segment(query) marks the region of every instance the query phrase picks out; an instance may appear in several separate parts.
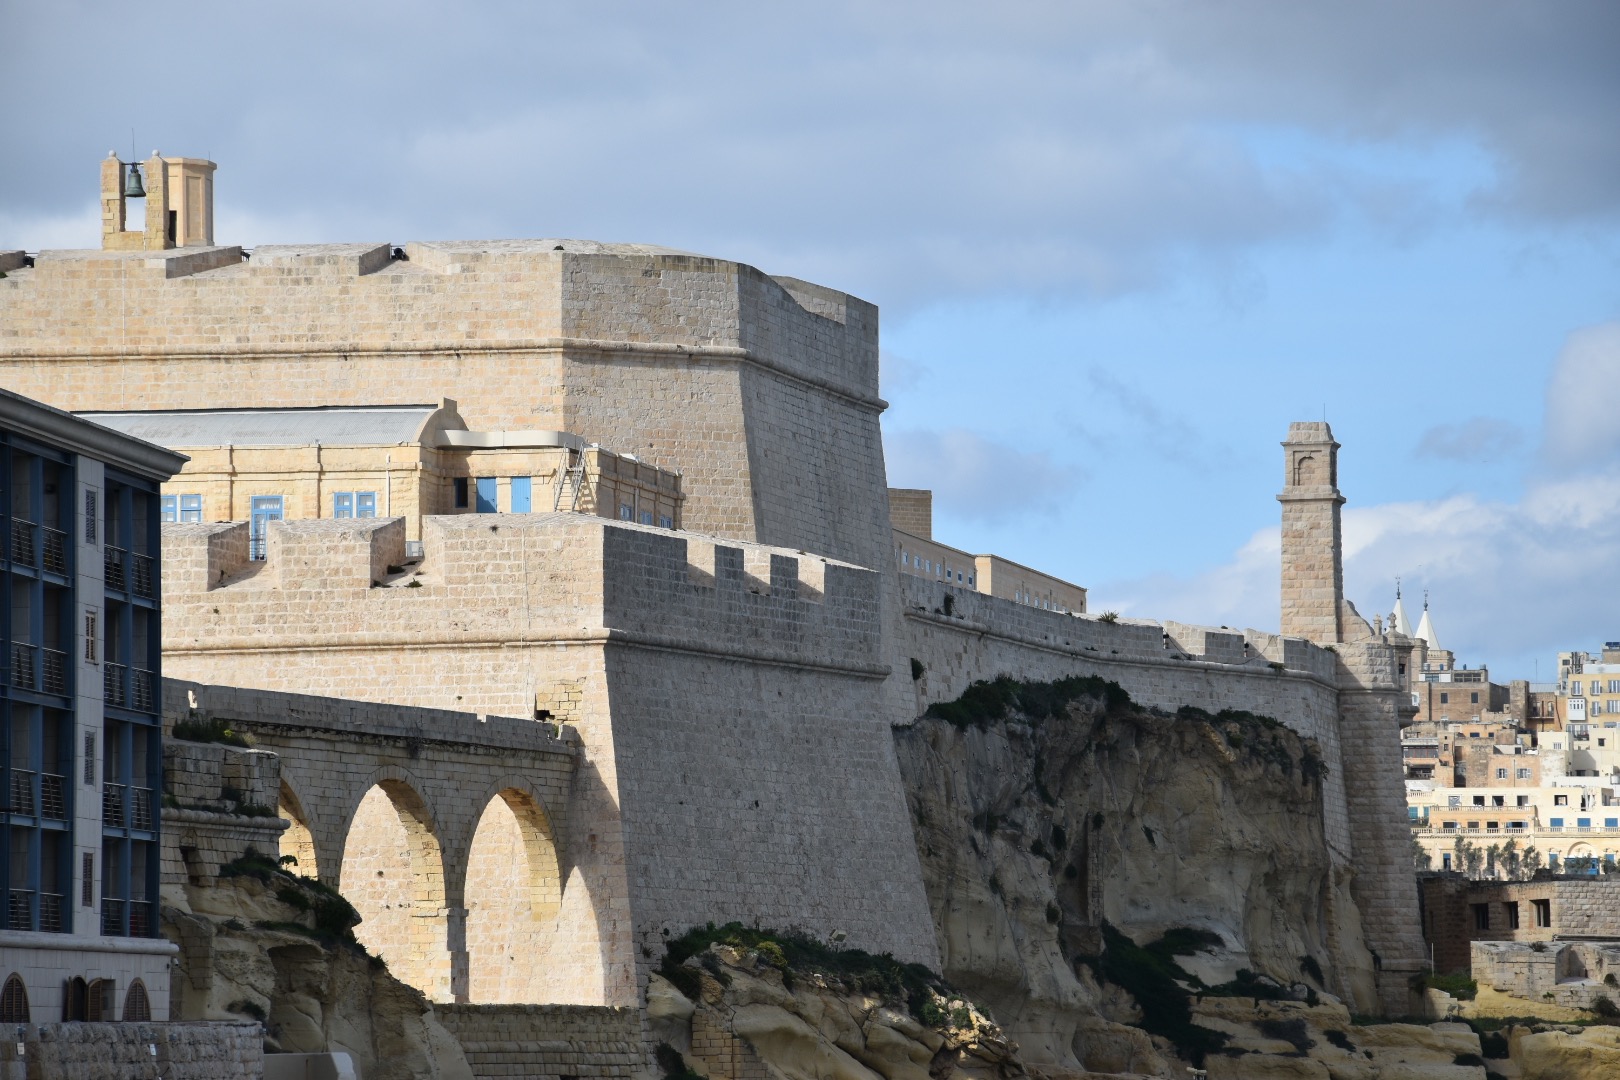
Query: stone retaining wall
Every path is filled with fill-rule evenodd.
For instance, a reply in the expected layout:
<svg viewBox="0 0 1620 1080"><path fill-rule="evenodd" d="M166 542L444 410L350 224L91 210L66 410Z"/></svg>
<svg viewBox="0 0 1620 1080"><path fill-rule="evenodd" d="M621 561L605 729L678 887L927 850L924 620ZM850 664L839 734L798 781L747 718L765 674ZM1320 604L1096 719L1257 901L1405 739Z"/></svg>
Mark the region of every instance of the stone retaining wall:
<svg viewBox="0 0 1620 1080"><path fill-rule="evenodd" d="M164 1080L258 1080L263 1074L263 1027L254 1022L143 1023L74 1023L7 1026L5 1040L0 1042L0 1080L131 1080L160 1077Z"/></svg>
<svg viewBox="0 0 1620 1080"><path fill-rule="evenodd" d="M646 1069L639 1010L627 1008L551 1005L435 1005L435 1016L458 1040L477 1078L522 1077L531 1080L560 1080L564 1078L628 1078Z"/></svg>

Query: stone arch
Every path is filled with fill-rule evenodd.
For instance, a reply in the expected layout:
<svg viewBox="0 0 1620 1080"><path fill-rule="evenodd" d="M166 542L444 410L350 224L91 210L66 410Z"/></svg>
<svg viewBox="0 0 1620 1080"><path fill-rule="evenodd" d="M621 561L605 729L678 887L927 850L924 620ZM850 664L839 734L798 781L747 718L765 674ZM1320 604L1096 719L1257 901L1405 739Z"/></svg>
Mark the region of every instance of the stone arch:
<svg viewBox="0 0 1620 1080"><path fill-rule="evenodd" d="M313 879L319 878L320 862L314 836L302 801L283 774L278 795L278 815L289 822L289 826L281 835L279 842L279 854L283 857L292 856L297 862L292 868L300 875Z"/></svg>
<svg viewBox="0 0 1620 1080"><path fill-rule="evenodd" d="M379 769L352 812L345 828L340 879L342 892L364 920L355 930L356 936L372 953L383 956L393 974L437 1001L452 1001L451 973L443 855L433 817L417 788L401 770Z"/></svg>
<svg viewBox="0 0 1620 1080"><path fill-rule="evenodd" d="M1299 487L1318 486L1327 482L1323 473L1321 460L1314 454L1304 453L1299 455L1295 458L1293 485Z"/></svg>
<svg viewBox="0 0 1620 1080"><path fill-rule="evenodd" d="M481 1003L540 1003L558 1000L549 988L555 965L551 958L561 906L565 871L550 813L525 780L507 776L492 783L468 848L463 891L467 912L466 933L469 1001Z"/></svg>
<svg viewBox="0 0 1620 1080"><path fill-rule="evenodd" d="M31 1014L26 987L19 975L13 972L5 980L0 992L0 1023L11 1023L26 1024L31 1022Z"/></svg>

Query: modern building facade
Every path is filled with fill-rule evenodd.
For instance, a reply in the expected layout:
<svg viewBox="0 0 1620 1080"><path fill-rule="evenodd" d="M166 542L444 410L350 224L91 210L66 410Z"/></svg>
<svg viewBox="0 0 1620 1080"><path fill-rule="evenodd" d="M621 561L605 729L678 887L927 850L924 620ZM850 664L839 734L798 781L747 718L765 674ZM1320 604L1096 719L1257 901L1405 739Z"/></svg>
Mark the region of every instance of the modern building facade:
<svg viewBox="0 0 1620 1080"><path fill-rule="evenodd" d="M6 922L0 933L0 978L6 979L5 1021L80 1019L165 1019L167 1012L169 959L175 948L158 935L160 726L159 485L181 466L183 457L0 389L0 624L6 677L0 689L4 745L0 864Z"/></svg>

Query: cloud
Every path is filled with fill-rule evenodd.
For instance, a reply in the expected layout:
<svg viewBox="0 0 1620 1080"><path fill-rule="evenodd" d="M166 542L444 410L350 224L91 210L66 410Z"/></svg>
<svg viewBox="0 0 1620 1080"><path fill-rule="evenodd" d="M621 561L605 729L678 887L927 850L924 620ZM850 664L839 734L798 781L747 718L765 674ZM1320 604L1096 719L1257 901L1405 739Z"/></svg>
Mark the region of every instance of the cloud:
<svg viewBox="0 0 1620 1080"><path fill-rule="evenodd" d="M1067 499L1087 478L1082 469L1054 462L1046 452L1019 449L961 428L939 431L909 430L884 432L884 443L890 485L932 489L936 510L947 515L988 522L1020 517L1054 515Z"/></svg>
<svg viewBox="0 0 1620 1080"><path fill-rule="evenodd" d="M1483 417L1474 417L1460 423L1436 425L1428 429L1420 439L1416 451L1419 456L1460 462L1483 463L1498 461L1507 457L1522 446L1525 437L1522 429L1506 421Z"/></svg>
<svg viewBox="0 0 1620 1080"><path fill-rule="evenodd" d="M1546 401L1544 458L1553 465L1565 467L1602 464L1620 456L1620 321L1590 327L1573 333L1558 358L1550 383Z"/></svg>
<svg viewBox="0 0 1620 1080"><path fill-rule="evenodd" d="M1233 270L1254 247L1317 237L1350 214L1402 233L1453 212L1552 222L1613 221L1620 213L1620 142L1609 137L1620 91L1611 45L1620 35L1620 8L1603 0L1572 0L1555 19L1515 4L1456 0L1319 5L1243 0L1217 5L1053 2L764 5L722 1L696 8L630 0L589 6L489 1L450 18L424 0L224 6L193 0L156 0L147 8L171 51L218 65L205 95L129 95L126 70L101 60L125 47L126 29L87 0L42 5L0 0L11 50L31 61L0 127L15 167L0 172L5 241L40 247L56 220L93 200L97 163L111 145L124 152L133 124L141 155L152 147L219 160L220 221L251 215L257 233L220 237L229 243L561 234L663 243L838 284L895 310L967 295L1104 296L1157 287L1190 269L1209 274L1238 307L1263 294L1266 282ZM1429 150L1454 143L1474 150L1465 167Z"/></svg>

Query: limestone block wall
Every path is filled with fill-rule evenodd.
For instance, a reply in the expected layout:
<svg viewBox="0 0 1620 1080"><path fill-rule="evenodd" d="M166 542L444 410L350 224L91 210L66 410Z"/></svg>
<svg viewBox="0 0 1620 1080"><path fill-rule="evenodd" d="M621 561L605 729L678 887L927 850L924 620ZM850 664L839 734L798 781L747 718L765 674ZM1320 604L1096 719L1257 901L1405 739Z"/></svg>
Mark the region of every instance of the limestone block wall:
<svg viewBox="0 0 1620 1080"><path fill-rule="evenodd" d="M561 1080L565 1077L625 1079L639 1074L645 1066L640 1014L638 1009L555 1005L437 1005L434 1016L458 1039L475 1078L522 1077L538 1080Z"/></svg>
<svg viewBox="0 0 1620 1080"><path fill-rule="evenodd" d="M73 1022L9 1026L0 1048L0 1075L9 1080L122 1080L132 1077L159 1076L167 1080L259 1080L264 1071L263 1028L255 1022L131 1023L97 1023Z"/></svg>
<svg viewBox="0 0 1620 1080"><path fill-rule="evenodd" d="M1620 942L1522 942L1476 941L1471 944L1471 972L1476 981L1513 996L1580 1009L1590 1009L1598 996L1607 997L1612 1004L1620 1000L1620 990L1611 980L1620 975Z"/></svg>

